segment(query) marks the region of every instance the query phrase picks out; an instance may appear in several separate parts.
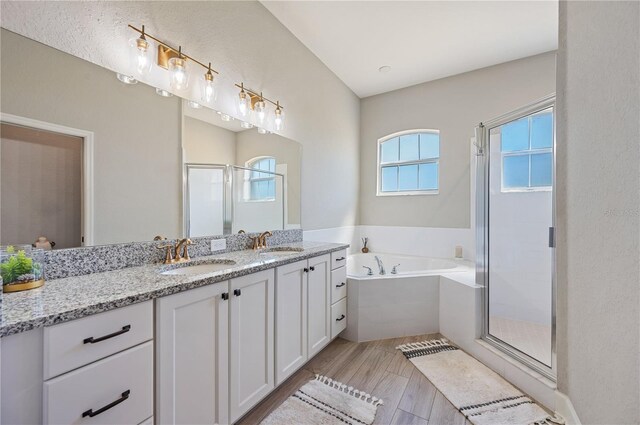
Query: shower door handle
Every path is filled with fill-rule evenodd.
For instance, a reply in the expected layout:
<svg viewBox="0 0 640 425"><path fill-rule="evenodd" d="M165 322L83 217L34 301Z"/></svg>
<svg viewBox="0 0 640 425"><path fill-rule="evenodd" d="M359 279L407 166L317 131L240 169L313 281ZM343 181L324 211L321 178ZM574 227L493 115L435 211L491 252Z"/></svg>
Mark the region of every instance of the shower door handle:
<svg viewBox="0 0 640 425"><path fill-rule="evenodd" d="M555 248L556 244L555 231L555 227L549 227L549 239L548 246L551 248Z"/></svg>

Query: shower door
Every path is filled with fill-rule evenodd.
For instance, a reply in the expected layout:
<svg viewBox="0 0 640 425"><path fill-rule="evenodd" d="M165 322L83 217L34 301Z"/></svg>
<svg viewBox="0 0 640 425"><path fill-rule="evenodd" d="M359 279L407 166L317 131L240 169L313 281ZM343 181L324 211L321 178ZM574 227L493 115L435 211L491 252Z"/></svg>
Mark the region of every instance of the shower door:
<svg viewBox="0 0 640 425"><path fill-rule="evenodd" d="M484 317L483 338L496 347L552 379L555 375L555 289L554 266L555 262L554 219L554 171L555 167L554 96L541 101L478 126L478 189L477 193L478 279L484 286Z"/></svg>

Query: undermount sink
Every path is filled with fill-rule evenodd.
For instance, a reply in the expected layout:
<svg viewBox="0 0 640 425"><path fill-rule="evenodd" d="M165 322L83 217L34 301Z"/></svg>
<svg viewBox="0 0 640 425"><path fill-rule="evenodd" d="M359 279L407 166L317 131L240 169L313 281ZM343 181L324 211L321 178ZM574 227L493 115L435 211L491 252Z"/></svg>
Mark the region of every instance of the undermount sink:
<svg viewBox="0 0 640 425"><path fill-rule="evenodd" d="M262 251L260 255L283 256L299 253L304 251L304 248L282 247L276 247L274 248L269 248Z"/></svg>
<svg viewBox="0 0 640 425"><path fill-rule="evenodd" d="M230 268L237 263L231 260L219 260L214 262L208 262L191 264L185 263L183 264L171 265L169 270L161 272L162 275L193 275L210 273Z"/></svg>

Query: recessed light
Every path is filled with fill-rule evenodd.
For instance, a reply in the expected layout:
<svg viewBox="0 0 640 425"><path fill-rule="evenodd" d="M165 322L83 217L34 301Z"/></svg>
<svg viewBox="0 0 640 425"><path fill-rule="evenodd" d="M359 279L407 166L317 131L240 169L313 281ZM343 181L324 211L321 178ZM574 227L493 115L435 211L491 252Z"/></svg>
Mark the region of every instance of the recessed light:
<svg viewBox="0 0 640 425"><path fill-rule="evenodd" d="M138 82L136 79L131 76L119 73L116 73L117 77L118 80L126 84L132 85L137 83Z"/></svg>
<svg viewBox="0 0 640 425"><path fill-rule="evenodd" d="M157 94L164 97L172 97L173 95L173 94L164 89L156 88L156 94Z"/></svg>
<svg viewBox="0 0 640 425"><path fill-rule="evenodd" d="M382 66L377 70L381 73L386 73L390 72L391 68L391 66L385 65L386 66Z"/></svg>

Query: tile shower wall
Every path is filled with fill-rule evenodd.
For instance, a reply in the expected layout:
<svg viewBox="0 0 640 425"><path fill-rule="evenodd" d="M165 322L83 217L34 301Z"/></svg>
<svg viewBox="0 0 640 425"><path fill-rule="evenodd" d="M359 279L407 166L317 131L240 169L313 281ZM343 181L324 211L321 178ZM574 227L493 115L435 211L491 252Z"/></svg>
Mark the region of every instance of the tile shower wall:
<svg viewBox="0 0 640 425"><path fill-rule="evenodd" d="M45 253L45 277L49 280L109 271L148 264L161 262L164 257L164 250L158 249L159 242L135 242L133 243L107 245L49 251ZM191 258L246 249L250 247L250 237L254 234L220 236L192 238L193 245L190 246L189 251ZM273 231L273 236L267 239L270 245L278 245L302 241L302 229ZM215 239L226 239L226 250L211 252L211 241Z"/></svg>

